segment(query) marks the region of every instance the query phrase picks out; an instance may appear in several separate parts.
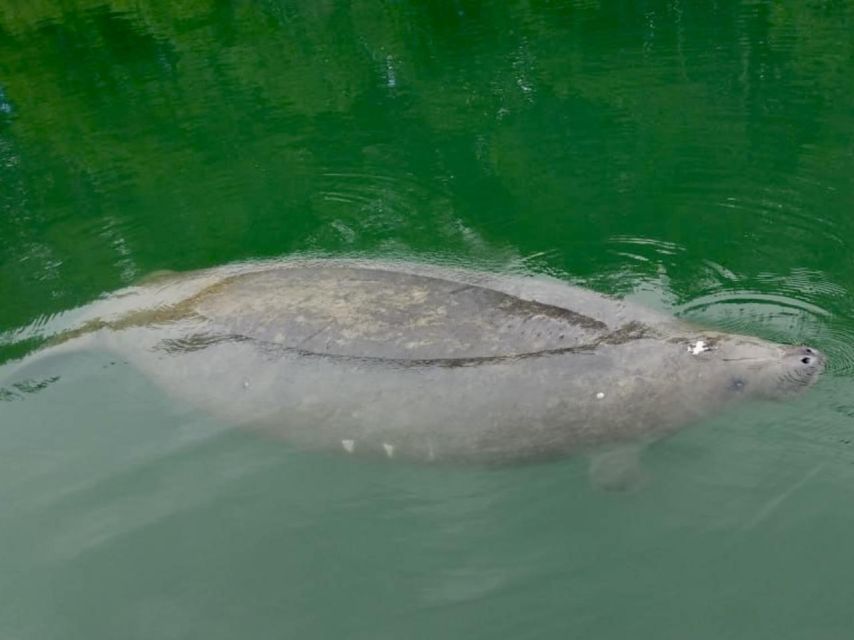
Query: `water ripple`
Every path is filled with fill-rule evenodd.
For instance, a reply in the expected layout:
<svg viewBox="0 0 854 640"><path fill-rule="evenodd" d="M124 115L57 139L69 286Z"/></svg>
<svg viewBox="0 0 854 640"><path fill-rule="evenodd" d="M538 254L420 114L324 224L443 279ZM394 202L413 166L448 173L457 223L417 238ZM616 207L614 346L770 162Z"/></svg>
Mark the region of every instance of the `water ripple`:
<svg viewBox="0 0 854 640"><path fill-rule="evenodd" d="M854 307L849 290L824 272L804 267L795 267L784 273L764 271L745 273L710 258L698 258L694 250L677 243L639 236L622 235L609 238L609 252L624 261L624 267L615 280L615 275L599 278L615 291L621 286L631 286L628 296L633 300L673 313L683 319L730 332L757 335L786 344L813 344L828 354L828 372L833 375L849 375L854 373ZM829 231L829 236L843 242L842 238ZM782 233L792 233L790 224Z"/></svg>
<svg viewBox="0 0 854 640"><path fill-rule="evenodd" d="M793 344L812 344L823 350L828 355L828 372L837 375L849 375L854 373L854 332L851 328L850 318L843 318L837 313L819 304L820 297L792 287L782 287L775 293L744 289L720 291L699 296L675 309L676 314L683 318L738 333L757 334L776 341ZM835 291L833 285L828 285L828 289ZM794 298L795 290L800 294Z"/></svg>

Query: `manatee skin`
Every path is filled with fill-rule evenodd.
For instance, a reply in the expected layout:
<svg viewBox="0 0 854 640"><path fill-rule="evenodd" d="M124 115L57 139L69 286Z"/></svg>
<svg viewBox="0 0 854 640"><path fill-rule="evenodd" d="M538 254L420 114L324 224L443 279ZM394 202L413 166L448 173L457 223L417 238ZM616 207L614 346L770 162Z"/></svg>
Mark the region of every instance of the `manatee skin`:
<svg viewBox="0 0 854 640"><path fill-rule="evenodd" d="M749 398L783 398L812 386L824 368L825 357L815 349L779 345L756 338L703 330L647 309L547 278L500 275L418 264L343 260L297 260L222 268L164 278L96 303L77 329L65 332L61 349L80 341L115 351L173 395L227 421L280 436L301 447L428 461L506 463L554 458L610 444L643 442L662 437Z"/></svg>

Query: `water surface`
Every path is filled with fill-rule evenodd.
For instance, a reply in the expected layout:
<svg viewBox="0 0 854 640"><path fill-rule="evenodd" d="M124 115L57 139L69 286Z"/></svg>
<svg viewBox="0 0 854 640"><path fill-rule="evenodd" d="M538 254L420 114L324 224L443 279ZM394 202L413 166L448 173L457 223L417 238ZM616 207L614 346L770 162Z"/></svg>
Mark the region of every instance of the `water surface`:
<svg viewBox="0 0 854 640"><path fill-rule="evenodd" d="M592 1L354 0L7 1L0 17L0 362L37 346L39 333L73 309L158 270L188 270L243 260L306 254L411 257L491 269L539 271L662 308L689 320L825 350L831 363L821 385L795 403L755 406L708 422L649 449L647 486L629 495L606 495L589 487L584 460L501 470L419 468L307 454L218 424L165 396L140 375L91 353L53 364L62 379L35 394L12 388L0 400L0 637L21 639L322 638L848 638L854 628L851 488L854 484L854 42L854 3L847 0Z"/></svg>

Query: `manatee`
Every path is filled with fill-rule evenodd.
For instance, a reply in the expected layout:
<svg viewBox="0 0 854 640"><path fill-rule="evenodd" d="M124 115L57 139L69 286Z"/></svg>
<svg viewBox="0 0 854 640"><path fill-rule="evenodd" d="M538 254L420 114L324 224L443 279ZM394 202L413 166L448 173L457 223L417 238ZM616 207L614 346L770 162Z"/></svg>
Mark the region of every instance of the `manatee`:
<svg viewBox="0 0 854 640"><path fill-rule="evenodd" d="M610 447L620 452L667 435L747 400L788 398L812 386L824 368L825 356L813 347L781 345L753 337L705 329L628 302L541 276L507 275L404 262L293 259L289 261L236 265L185 274L167 274L104 298L73 314L75 325L58 330L52 345L24 360L94 348L115 352L173 395L225 421L280 436L300 447L429 462L515 463L555 458Z"/></svg>

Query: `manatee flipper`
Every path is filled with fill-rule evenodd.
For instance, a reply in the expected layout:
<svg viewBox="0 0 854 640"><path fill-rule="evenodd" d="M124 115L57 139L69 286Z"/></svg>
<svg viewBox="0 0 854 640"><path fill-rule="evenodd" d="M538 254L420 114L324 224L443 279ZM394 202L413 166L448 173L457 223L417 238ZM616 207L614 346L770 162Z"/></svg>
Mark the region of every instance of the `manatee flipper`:
<svg viewBox="0 0 854 640"><path fill-rule="evenodd" d="M605 450L591 454L589 472L591 481L594 486L599 489L612 492L626 492L635 490L641 487L646 479L646 475L642 468L640 460L644 444L624 444L611 447Z"/></svg>

